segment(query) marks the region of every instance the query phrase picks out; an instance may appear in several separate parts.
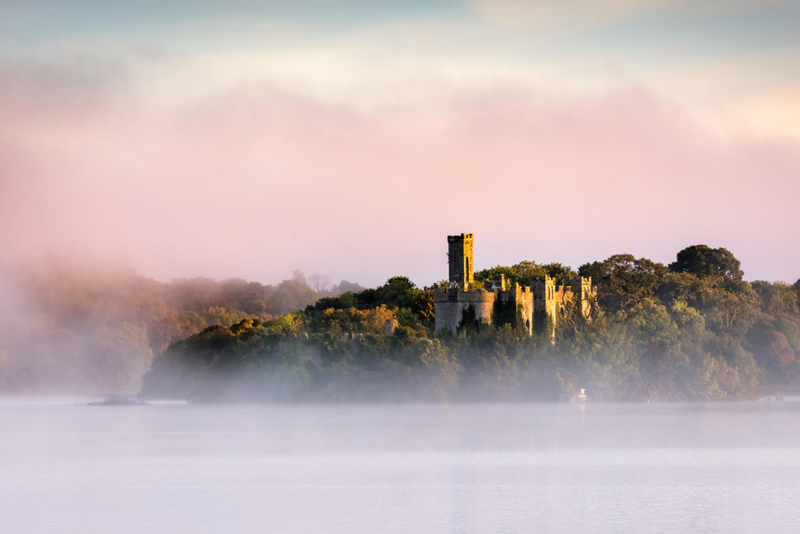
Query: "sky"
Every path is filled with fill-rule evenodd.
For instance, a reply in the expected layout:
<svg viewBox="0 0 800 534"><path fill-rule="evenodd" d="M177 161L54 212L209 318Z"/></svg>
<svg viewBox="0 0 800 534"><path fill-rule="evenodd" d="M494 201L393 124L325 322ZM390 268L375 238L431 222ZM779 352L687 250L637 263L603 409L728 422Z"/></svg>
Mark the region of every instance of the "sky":
<svg viewBox="0 0 800 534"><path fill-rule="evenodd" d="M476 268L530 261L577 266L623 252L669 264L682 248L696 244L729 248L742 263L746 279L795 282L800 275L800 2L779 0L637 0L295 1L0 0L0 263L27 263L48 255L80 255L126 261L141 274L161 280L200 276L279 282L297 269L374 286L400 274L423 286L447 277L446 235L474 233Z"/></svg>

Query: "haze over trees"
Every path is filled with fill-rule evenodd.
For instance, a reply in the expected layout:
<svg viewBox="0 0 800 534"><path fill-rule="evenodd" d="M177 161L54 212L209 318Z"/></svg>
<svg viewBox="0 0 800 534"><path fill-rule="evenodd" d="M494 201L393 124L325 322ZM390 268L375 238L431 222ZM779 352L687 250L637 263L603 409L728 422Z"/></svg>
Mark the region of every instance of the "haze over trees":
<svg viewBox="0 0 800 534"><path fill-rule="evenodd" d="M670 266L622 253L572 269L557 263L542 265L529 261L477 271L475 277L478 283L500 273L522 282L549 274L562 282L579 275L591 276L598 292L589 321L567 302L557 325L555 343L543 332L530 337L512 324L479 331L469 324L456 335L434 332L434 286L418 287L406 277L395 276L379 287L369 289L344 281L334 286L322 275L305 278L300 271L275 286L241 280L183 279L162 283L139 276L129 267L104 263L54 261L6 270L1 279L18 290L14 306L0 306L0 390L4 393L56 391L108 392L137 390L145 372L143 395L195 397L199 400L330 401L443 400L550 400L584 386L597 401L750 399L758 396L763 385L800 384L800 283L744 281L741 266L730 251L698 245L681 250ZM386 335L386 323L396 325L393 335Z"/></svg>
<svg viewBox="0 0 800 534"><path fill-rule="evenodd" d="M53 257L37 264L3 269L0 276L9 296L0 317L0 393L42 392L97 392L136 391L153 358L174 342L199 332L211 325L231 326L247 318L266 320L300 309L326 295L336 295L341 290L360 290L361 286L345 281L319 292L309 286L302 272L296 270L293 277L273 286L237 279L218 281L207 278L179 279L163 283L140 276L127 265L84 258Z"/></svg>
<svg viewBox="0 0 800 534"><path fill-rule="evenodd" d="M457 335L434 332L433 287L418 288L405 277L393 277L380 287L322 299L300 311L267 322L245 320L231 328L213 327L173 345L158 358L144 381L144 396L178 396L206 400L321 401L491 400L498 401L551 400L583 386L594 399L612 401L753 399L760 395L762 386L800 382L800 321L797 283L744 281L739 262L728 250L698 245L681 250L669 266L623 253L581 266L577 273L559 264L540 265L530 261L478 271L474 276L479 283L497 274L521 281L547 274L565 281L577 275L591 276L598 290L591 317L587 320L573 303L567 303L557 325L554 344L546 331L529 337L521 325L476 329L469 320ZM393 335L385 335L386 320L397 322Z"/></svg>

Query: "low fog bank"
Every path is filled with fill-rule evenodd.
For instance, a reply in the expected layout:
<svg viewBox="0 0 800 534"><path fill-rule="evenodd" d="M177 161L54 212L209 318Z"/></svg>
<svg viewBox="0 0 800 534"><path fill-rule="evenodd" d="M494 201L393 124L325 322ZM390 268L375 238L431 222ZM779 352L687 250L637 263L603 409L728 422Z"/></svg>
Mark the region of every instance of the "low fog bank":
<svg viewBox="0 0 800 534"><path fill-rule="evenodd" d="M433 340L409 339L383 343L376 334L356 341L339 341L321 335L298 340L282 336L265 340L257 351L239 350L211 352L191 348L192 342L171 349L158 358L146 376L139 397L145 400L185 399L197 403L421 403L462 402L552 402L562 399L562 393L577 391L577 383L595 385L581 369L565 365L556 358L511 362L487 349L475 350L468 356L454 352L445 344ZM600 388L594 388L600 400L613 400L614 392L604 395ZM225 333L220 333L218 346L224 343Z"/></svg>
<svg viewBox="0 0 800 534"><path fill-rule="evenodd" d="M495 308L491 321L479 321L466 309L457 333L435 331L435 295L447 282L421 288L402 275L390 278L383 286L367 289L345 281L333 286L323 274L306 278L301 272L275 286L241 280L181 279L163 283L137 275L129 265L63 257L2 270L3 318L0 328L0 394L141 392L143 398L173 398L212 402L309 402L552 401L584 388L594 401L746 400L758 398L767 386L774 395L800 383L800 283L746 281L737 259L727 250L698 245L679 251L676 262L666 265L623 253L582 265L575 271L559 263L541 264L526 260L511 266L499 266L475 272L475 288L503 276L507 282L527 283L547 275L562 283L578 276L591 277L596 289L586 313L581 302L567 298L558 303L556 322L541 313L534 317L532 336L521 313Z"/></svg>
<svg viewBox="0 0 800 534"><path fill-rule="evenodd" d="M245 319L231 327L214 326L175 344L157 358L143 382L142 397L175 397L210 402L262 401L266 402L553 401L585 388L592 400L613 402L750 400L760 398L764 386L786 389L800 382L800 316L798 305L799 283L745 281L738 261L728 250L698 245L682 250L670 266L623 254L583 265L576 272L560 264L540 265L530 261L475 272L475 287L489 280L525 281L548 275L560 281L590 276L596 288L586 313L577 295L558 302L554 318L541 311L534 314L531 336L521 310L494 307L491 321L476 320L474 309L465 309L457 332L435 331L435 295L446 283L418 289L408 278L397 275L378 288L322 299L300 311L271 320Z"/></svg>
<svg viewBox="0 0 800 534"><path fill-rule="evenodd" d="M498 338L445 336L433 339L400 326L391 337L375 332L352 338L347 335L286 333L295 325L271 323L263 326L248 320L230 328L213 328L176 344L158 357L145 377L140 399L187 399L192 402L224 403L251 402L285 403L290 402L376 403L417 402L552 402L567 399L584 387L594 402L725 400L754 400L761 395L758 367L752 356L743 355L740 363L728 364L723 355L676 353L666 362L655 362L639 347L620 340L616 351L588 355L569 348L554 347L547 337L520 335L508 327Z"/></svg>
<svg viewBox="0 0 800 534"><path fill-rule="evenodd" d="M712 339L704 346L654 347L651 341L621 336L617 339L594 340L583 346L554 347L546 336L527 337L507 327L495 340L487 336L441 336L434 339L400 326L391 337L375 331L359 336L287 332L295 325L271 323L263 326L247 319L231 328L215 327L175 344L157 358L143 381L140 399L184 399L194 402L217 403L296 403L517 402L543 402L570 401L583 388L592 402L645 402L754 400L764 395L791 394L799 388L789 383L767 383L769 371L763 367L764 352L754 355L728 339ZM789 380L796 379L796 366L785 365Z"/></svg>
<svg viewBox="0 0 800 534"><path fill-rule="evenodd" d="M273 286L237 279L218 281L207 278L181 279L163 283L137 275L134 269L124 263L76 256L56 256L28 265L0 266L0 395L56 395L137 392L154 356L176 341L197 333L210 325L231 326L247 316L267 320L304 307L322 297L363 289L360 285L344 281L334 286L325 275L313 275L306 279L302 272L296 271L293 277Z"/></svg>

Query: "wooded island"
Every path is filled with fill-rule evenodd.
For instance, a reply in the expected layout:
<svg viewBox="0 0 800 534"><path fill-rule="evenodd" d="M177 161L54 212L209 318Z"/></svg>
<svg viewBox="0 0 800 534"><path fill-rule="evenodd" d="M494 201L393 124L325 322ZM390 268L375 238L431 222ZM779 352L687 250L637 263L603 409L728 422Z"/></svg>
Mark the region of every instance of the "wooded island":
<svg viewBox="0 0 800 534"><path fill-rule="evenodd" d="M301 311L266 320L247 318L233 324L216 324L171 345L156 358L142 385L142 397L177 397L200 401L333 402L447 401L552 401L583 388L596 401L742 400L759 398L764 384L794 384L800 380L800 316L798 312L798 284L744 281L739 261L728 250L698 245L681 250L669 266L624 254L583 265L576 272L560 264L541 265L530 261L464 274L420 289L404 276L393 277L380 287L321 298ZM536 329L520 304L500 320L497 307L482 316L465 304L456 328L436 328L437 292L506 290L495 281L518 287L535 280L552 280L563 286L576 279L593 281L590 292L569 293L559 304L555 316L545 315Z"/></svg>

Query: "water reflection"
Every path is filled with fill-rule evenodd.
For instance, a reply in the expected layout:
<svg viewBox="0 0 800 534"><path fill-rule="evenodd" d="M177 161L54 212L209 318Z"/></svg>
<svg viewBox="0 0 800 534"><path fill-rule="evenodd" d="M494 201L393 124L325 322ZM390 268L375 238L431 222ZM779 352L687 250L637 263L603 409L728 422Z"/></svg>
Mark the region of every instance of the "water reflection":
<svg viewBox="0 0 800 534"><path fill-rule="evenodd" d="M0 487L0 515L8 532L476 532L797 532L797 483L800 478L800 403L565 405L238 406L151 405L144 406L0 405L0 457L3 463L3 483Z"/></svg>

